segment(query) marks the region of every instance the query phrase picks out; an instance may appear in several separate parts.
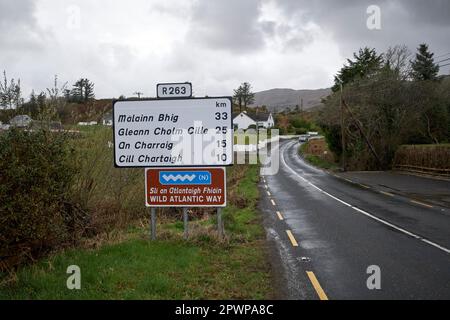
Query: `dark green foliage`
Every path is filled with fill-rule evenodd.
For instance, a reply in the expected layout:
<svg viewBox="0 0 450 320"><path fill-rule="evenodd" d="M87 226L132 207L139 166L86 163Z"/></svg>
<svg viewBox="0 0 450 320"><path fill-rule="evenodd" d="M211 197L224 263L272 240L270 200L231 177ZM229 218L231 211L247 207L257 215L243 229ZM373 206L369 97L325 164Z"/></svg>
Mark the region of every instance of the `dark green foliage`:
<svg viewBox="0 0 450 320"><path fill-rule="evenodd" d="M421 44L414 61L410 61L409 49L405 46L390 47L385 54L378 55L374 49L365 48L354 54L355 61L349 60L335 77L334 93L324 100L325 108L320 111L318 122L322 128L331 150L340 158L342 154L341 135L341 97L343 102L344 129L346 140L346 164L348 168L357 170L388 169L392 166L392 161L399 146L403 144L436 144L448 142L450 138L450 79L445 77L437 78L439 68L433 61L433 53L429 52L427 45ZM339 89L343 83L342 97Z"/></svg>
<svg viewBox="0 0 450 320"><path fill-rule="evenodd" d="M383 61L383 55L378 55L375 49L371 49L366 47L359 50L358 54L354 53L354 60L348 59L348 65L344 65L344 66L338 73L335 77L335 83L332 89L333 93L339 91L340 84L345 85L359 79L364 79L369 77L375 73L381 68Z"/></svg>
<svg viewBox="0 0 450 320"><path fill-rule="evenodd" d="M73 89L70 91L70 95L66 90L66 96L68 96L69 100L69 102L75 102L82 103L87 102L95 97L94 92L94 84L90 80L85 78L81 78L73 85Z"/></svg>
<svg viewBox="0 0 450 320"><path fill-rule="evenodd" d="M302 129L306 131L309 131L311 128L312 123L304 119L299 117L300 118L295 118L291 120L291 124L293 127Z"/></svg>
<svg viewBox="0 0 450 320"><path fill-rule="evenodd" d="M325 124L322 127L323 132L329 148L337 157L340 157L342 153L341 133L341 129L339 125Z"/></svg>
<svg viewBox="0 0 450 320"><path fill-rule="evenodd" d="M234 89L234 94L233 98L235 102L235 103L239 105L239 111L242 112L242 105L245 108L253 103L254 103L255 94L252 91L251 85L247 82L243 82L235 91Z"/></svg>
<svg viewBox="0 0 450 320"><path fill-rule="evenodd" d="M411 62L412 72L412 76L414 80L421 81L432 80L436 80L439 72L439 65L435 64L433 59L434 53L429 52L428 45L424 44L421 44L416 55L415 60Z"/></svg>
<svg viewBox="0 0 450 320"><path fill-rule="evenodd" d="M4 266L15 265L27 259L40 255L48 249L70 240L76 231L79 215L77 208L70 200L70 187L76 172L72 159L73 151L68 148L66 142L66 136L45 131L29 132L16 129L0 134L0 260Z"/></svg>
<svg viewBox="0 0 450 320"><path fill-rule="evenodd" d="M348 169L358 170L385 169L390 168L397 149L401 144L435 144L448 142L450 138L450 81L446 79L439 81L418 81L404 80L395 73L383 68L369 79L354 81L344 87L343 98L351 111L353 118L348 110L344 109L346 140L346 156ZM330 95L325 102L325 107L319 115L319 121L329 144L330 149L340 158L342 152L340 122L340 92ZM372 153L357 125L362 128L364 134L369 140L376 152L380 161L378 162Z"/></svg>

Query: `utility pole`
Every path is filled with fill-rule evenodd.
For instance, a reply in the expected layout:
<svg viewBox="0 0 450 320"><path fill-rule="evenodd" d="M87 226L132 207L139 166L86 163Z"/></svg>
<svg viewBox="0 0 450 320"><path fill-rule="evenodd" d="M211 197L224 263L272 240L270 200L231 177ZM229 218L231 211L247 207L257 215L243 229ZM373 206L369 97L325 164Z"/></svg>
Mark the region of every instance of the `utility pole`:
<svg viewBox="0 0 450 320"><path fill-rule="evenodd" d="M151 208L151 221L150 232L151 240L156 240L156 208Z"/></svg>
<svg viewBox="0 0 450 320"><path fill-rule="evenodd" d="M189 235L188 228L188 208L186 207L184 207L183 210L184 229L184 239L187 240Z"/></svg>
<svg viewBox="0 0 450 320"><path fill-rule="evenodd" d="M340 109L341 135L342 155L342 163L343 171L346 171L346 147L345 130L344 125L345 125L343 105L343 86L341 81L340 86Z"/></svg>
<svg viewBox="0 0 450 320"><path fill-rule="evenodd" d="M381 160L376 152L375 148L374 147L369 140L367 136L364 132L360 124L360 123L353 114L353 113L348 106L344 100L342 100L342 103L345 108L354 122L363 137L371 152L376 159L380 168L382 168L382 164Z"/></svg>

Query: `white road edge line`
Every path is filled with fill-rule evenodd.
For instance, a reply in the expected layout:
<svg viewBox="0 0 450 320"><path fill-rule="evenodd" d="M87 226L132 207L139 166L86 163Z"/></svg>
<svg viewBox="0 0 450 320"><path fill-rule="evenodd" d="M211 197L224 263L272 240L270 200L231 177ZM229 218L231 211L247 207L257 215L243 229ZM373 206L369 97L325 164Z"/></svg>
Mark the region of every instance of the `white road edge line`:
<svg viewBox="0 0 450 320"><path fill-rule="evenodd" d="M308 184L324 194L341 203L370 218L388 226L407 235L411 237L419 240L445 252L450 255L450 249L446 248L435 243L429 240L415 234L395 225L375 216L372 214L350 204L334 196L320 188L315 185L300 175L293 169L289 166L287 164L284 157L284 153L280 151L281 155L281 159L285 166L293 173L298 177Z"/></svg>

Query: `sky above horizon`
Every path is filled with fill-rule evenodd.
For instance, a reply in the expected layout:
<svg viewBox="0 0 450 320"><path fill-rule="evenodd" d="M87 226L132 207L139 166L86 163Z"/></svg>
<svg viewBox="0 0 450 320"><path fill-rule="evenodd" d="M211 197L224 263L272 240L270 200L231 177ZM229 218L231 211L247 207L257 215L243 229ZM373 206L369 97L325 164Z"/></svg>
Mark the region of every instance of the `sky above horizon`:
<svg viewBox="0 0 450 320"><path fill-rule="evenodd" d="M439 60L450 58L450 1L446 0L340 0L173 0L167 1L145 0L105 0L101 1L83 0L0 0L0 70L6 70L8 78L20 78L24 97L28 97L33 88L37 93L53 85L54 75L58 75L60 86L67 81L69 89L78 78L85 77L94 82L96 98L109 98L123 95L130 97L138 90L146 96L154 96L157 82L192 82L195 95L223 96L232 94L234 88L244 81L251 82L254 92L275 88L311 89L331 87L334 75L348 58L362 46L375 47L379 53L394 45L407 45L413 53L420 43L427 43ZM374 15L366 10L371 4L380 7L380 29L369 29L366 21ZM450 67L446 66L441 71L448 74Z"/></svg>

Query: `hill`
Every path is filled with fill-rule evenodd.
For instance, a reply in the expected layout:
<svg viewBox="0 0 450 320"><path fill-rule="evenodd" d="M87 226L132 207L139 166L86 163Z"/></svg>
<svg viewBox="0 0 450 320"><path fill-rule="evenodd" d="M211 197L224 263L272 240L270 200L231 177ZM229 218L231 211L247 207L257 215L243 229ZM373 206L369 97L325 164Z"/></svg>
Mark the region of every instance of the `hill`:
<svg viewBox="0 0 450 320"><path fill-rule="evenodd" d="M301 105L301 99L303 99L303 109L307 110L321 105L321 99L331 94L331 89L327 88L326 89L306 90L282 89L272 89L255 93L255 103L250 107L266 105L270 111L281 111L287 108L293 108L297 105Z"/></svg>

